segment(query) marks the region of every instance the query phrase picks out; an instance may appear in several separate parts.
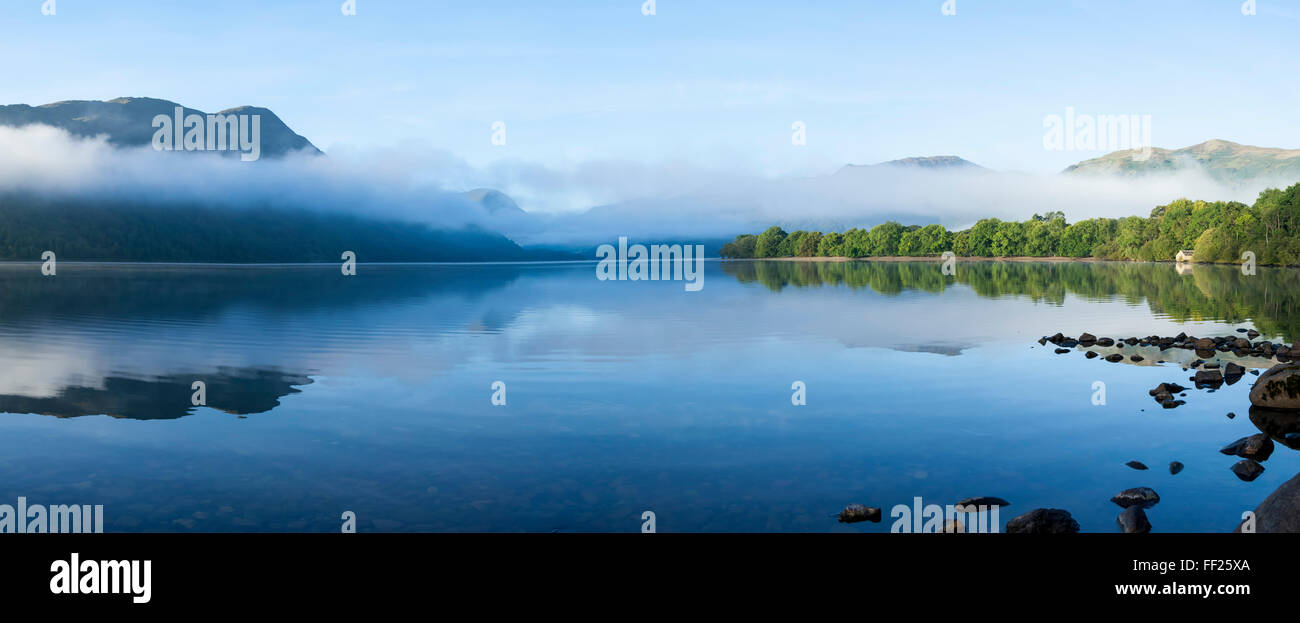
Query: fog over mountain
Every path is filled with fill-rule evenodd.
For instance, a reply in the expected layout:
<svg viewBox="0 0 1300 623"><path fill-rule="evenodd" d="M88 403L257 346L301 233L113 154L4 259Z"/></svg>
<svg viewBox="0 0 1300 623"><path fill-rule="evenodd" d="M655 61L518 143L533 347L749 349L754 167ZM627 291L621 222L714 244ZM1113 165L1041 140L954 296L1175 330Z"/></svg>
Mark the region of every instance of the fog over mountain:
<svg viewBox="0 0 1300 623"><path fill-rule="evenodd" d="M119 147L133 147L150 146L156 131L153 121L158 114L170 118L174 116L176 108L182 108L182 116L196 115L206 118L209 114L165 99L122 97L106 101L73 100L34 106L22 104L0 106L0 126L21 127L32 125L44 125L62 129L74 136L87 138L105 136L111 145ZM250 106L241 106L220 111L216 115L256 115L260 117L259 125L262 155L277 157L302 151L314 154L322 153L310 141L294 132L270 109Z"/></svg>
<svg viewBox="0 0 1300 623"><path fill-rule="evenodd" d="M385 153L323 157L308 142L304 148L248 162L207 152L161 151L107 134L87 135L44 124L30 123L16 127L0 125L0 260L36 260L47 250L56 251L60 260L224 262L339 262L342 251L354 251L359 261L500 261L542 259L571 259L575 256L523 249L499 232L488 209L459 192L445 190L424 178L414 158Z"/></svg>
<svg viewBox="0 0 1300 623"><path fill-rule="evenodd" d="M432 226L455 227L486 224L488 211L457 190L446 190L422 178L420 166L406 153L347 154L319 158L302 151L249 163L204 153L158 152L149 147L123 147L114 145L109 136L81 137L62 129L44 125L29 125L17 128L0 126L0 192L19 192L61 199L87 198L121 200L133 199L149 203L185 202L236 208L244 206L307 209L369 217L399 219Z"/></svg>
<svg viewBox="0 0 1300 623"><path fill-rule="evenodd" d="M1228 185L1198 169L1187 169L1150 177L1048 175L992 171L975 165L948 167L878 165L846 167L823 176L800 178L769 178L739 173L672 167L623 166L607 168L602 178L568 172L532 169L529 176L513 176L504 188L527 209L534 197L574 194L634 197L612 201L579 213L560 213L550 216L543 232L518 238L529 243L560 244L609 240L619 235L680 239L692 236L709 239L756 232L776 223L789 230L841 231L853 227L869 227L891 219L906 224L940 223L951 229L962 229L985 217L1024 221L1036 212L1063 211L1071 221L1094 217L1146 216L1153 208L1179 198L1253 200L1269 181Z"/></svg>
<svg viewBox="0 0 1300 623"><path fill-rule="evenodd" d="M1161 175L1134 175L1122 151L1070 167L1071 174L1041 175L990 170L956 156L921 156L868 165L850 164L816 177L771 177L736 168L694 166L688 162L586 161L559 166L507 159L475 166L447 151L411 143L387 149L359 151L336 145L327 157L266 108L230 109L264 114L262 160L253 162L153 150L151 118L178 105L162 99L123 98L106 102L66 102L36 107L20 105L0 107L0 193L20 193L60 200L88 199L215 207L306 210L412 223L440 229L475 227L504 234L519 244L580 250L624 236L644 240L724 240L777 223L788 229L844 230L894 220L907 224L938 223L957 230L986 217L1023 220L1035 213L1062 211L1071 219L1141 215L1176 198L1253 200L1261 189L1300 181L1297 152L1264 150L1217 140L1174 153L1156 149L1152 165Z"/></svg>

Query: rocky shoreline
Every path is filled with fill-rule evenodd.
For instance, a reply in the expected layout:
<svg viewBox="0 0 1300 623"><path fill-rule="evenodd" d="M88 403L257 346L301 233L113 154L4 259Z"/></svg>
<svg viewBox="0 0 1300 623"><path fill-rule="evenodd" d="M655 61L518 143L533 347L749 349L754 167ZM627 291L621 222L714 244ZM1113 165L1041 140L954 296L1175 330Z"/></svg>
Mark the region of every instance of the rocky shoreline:
<svg viewBox="0 0 1300 623"><path fill-rule="evenodd" d="M1094 347L1124 349L1128 347L1155 348L1162 352L1172 349L1177 349L1194 352L1202 364L1212 358L1220 356L1215 353L1230 354L1242 358L1254 358L1285 363L1300 361L1300 346L1263 340L1251 341L1261 334L1253 329L1238 329L1244 336L1197 337L1181 333L1176 336L1163 337L1156 335L1121 338L1101 337L1085 332L1075 338L1066 336L1059 332L1051 336L1045 336L1037 340L1041 346L1051 343L1057 346L1057 353L1078 347L1090 350ZM1114 361L1122 360L1122 356Z"/></svg>
<svg viewBox="0 0 1300 623"><path fill-rule="evenodd" d="M1229 468L1242 482L1254 482L1265 470L1263 464L1274 452L1277 442L1290 449L1300 450L1300 345L1254 340L1262 334L1253 329L1237 329L1238 336L1198 337L1180 333L1176 336L1099 337L1087 332L1071 338L1060 332L1037 340L1040 345L1053 344L1055 353L1083 352L1087 359L1150 365L1175 364L1192 373L1192 389L1173 382L1163 382L1147 392L1164 410L1183 406L1189 389L1213 392L1226 385L1233 385L1249 374L1258 376L1250 391L1250 420L1261 432L1226 444L1218 452L1240 459ZM1269 495L1254 511L1252 518L1242 520L1234 532L1300 532L1300 473ZM1122 509L1115 520L1121 533L1149 533L1153 528L1147 513L1161 498L1151 487L1135 487L1116 494L1110 500ZM1008 520L1005 533L1078 533L1081 527L1065 509L1037 508ZM839 522L881 521L881 509L853 503L838 514ZM957 507L981 505L1011 506L1005 499L982 497L960 501ZM961 522L954 520L945 524L941 532L964 532ZM1168 468L1171 477L1185 469L1181 461L1171 461ZM1145 472L1150 468L1136 459L1127 463L1130 468Z"/></svg>
<svg viewBox="0 0 1300 623"><path fill-rule="evenodd" d="M1110 362L1154 360L1154 364L1179 363L1184 371L1194 371L1188 379L1196 390L1213 392L1226 385L1234 385L1248 374L1259 375L1249 393L1251 420L1262 433L1241 438L1220 448L1220 453L1239 458L1229 469L1243 482L1252 482L1266 470L1263 464L1275 450L1274 437L1288 448L1300 449L1300 344L1275 343L1268 340L1253 341L1262 334L1254 329L1241 328L1236 330L1237 335L1198 337L1182 333L1177 335L1116 338L1099 337L1085 331L1076 338L1059 333L1038 339L1040 345L1054 344L1057 355L1082 350L1087 359L1098 358ZM1283 492L1285 485L1255 511L1254 527L1300 524L1300 486L1291 486L1288 494ZM1125 509L1116 520L1122 532L1148 532L1152 528L1144 511L1160 500L1151 489L1129 489L1111 500ZM1173 382L1164 382L1149 390L1149 394L1165 410L1185 405L1188 388ZM1140 493L1152 499L1137 507L1128 501ZM1170 464L1170 475L1181 472L1184 464L1176 461ZM1192 353L1181 360L1166 351L1172 350ZM1145 464L1133 460L1127 464L1135 469L1146 470ZM1261 519L1260 512L1271 516ZM1145 356L1134 351L1144 349ZM1259 368L1268 368L1261 375Z"/></svg>

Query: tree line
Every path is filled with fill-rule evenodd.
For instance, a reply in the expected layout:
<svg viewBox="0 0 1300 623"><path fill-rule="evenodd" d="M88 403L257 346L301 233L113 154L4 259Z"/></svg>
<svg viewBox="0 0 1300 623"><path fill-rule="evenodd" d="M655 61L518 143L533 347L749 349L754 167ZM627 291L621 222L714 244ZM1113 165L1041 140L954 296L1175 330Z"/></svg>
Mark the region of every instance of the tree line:
<svg viewBox="0 0 1300 623"><path fill-rule="evenodd" d="M938 224L905 226L892 220L868 229L854 228L844 232L795 231L789 234L776 225L759 234L742 234L719 250L723 258L936 256L948 250L962 257L1061 257L1118 260L1171 261L1179 250L1192 249L1197 262L1240 262L1245 251L1253 252L1259 265L1300 265L1300 183L1284 189L1263 190L1252 205L1236 202L1179 199L1153 209L1148 217L1096 218L1067 223L1063 212L1040 213L1023 222L982 219L969 229L953 232Z"/></svg>

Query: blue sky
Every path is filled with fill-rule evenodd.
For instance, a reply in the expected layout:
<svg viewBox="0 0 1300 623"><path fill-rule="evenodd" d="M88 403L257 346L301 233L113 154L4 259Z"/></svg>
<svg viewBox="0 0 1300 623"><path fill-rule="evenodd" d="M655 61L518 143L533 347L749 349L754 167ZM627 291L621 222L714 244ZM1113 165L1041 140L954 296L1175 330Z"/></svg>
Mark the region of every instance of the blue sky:
<svg viewBox="0 0 1300 623"><path fill-rule="evenodd" d="M1294 50L1300 2L1257 0L1257 16L1242 16L1242 0L956 0L956 16L941 15L942 0L777 2L771 1L657 0L655 16L642 16L643 0L409 1L356 0L357 16L341 15L342 0L181 2L154 0L57 0L55 16L41 16L42 0L0 0L0 50L4 56L0 104L138 96L160 97L209 111L245 104L267 106L320 147L368 150L409 145L444 150L477 167L501 161L538 162L555 168L599 161L674 163L774 176L826 174L844 163L868 163L915 155L955 154L996 169L1049 173L1099 152L1053 152L1042 149L1043 117L1073 107L1081 114L1151 114L1155 145L1179 148L1214 137L1266 146L1300 148L1300 57ZM807 147L791 146L791 123L807 124ZM491 145L491 123L506 121L507 145Z"/></svg>

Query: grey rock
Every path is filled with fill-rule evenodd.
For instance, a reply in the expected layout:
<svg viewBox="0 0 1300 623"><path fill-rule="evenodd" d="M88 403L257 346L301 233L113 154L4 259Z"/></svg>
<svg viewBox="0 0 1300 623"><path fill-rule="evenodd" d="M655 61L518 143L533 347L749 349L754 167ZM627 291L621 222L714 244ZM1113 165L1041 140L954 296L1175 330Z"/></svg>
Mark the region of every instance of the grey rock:
<svg viewBox="0 0 1300 623"><path fill-rule="evenodd" d="M1297 474L1274 491L1254 509L1254 531L1260 533L1300 533L1300 474ZM1233 532L1242 532L1247 522L1243 521Z"/></svg>

